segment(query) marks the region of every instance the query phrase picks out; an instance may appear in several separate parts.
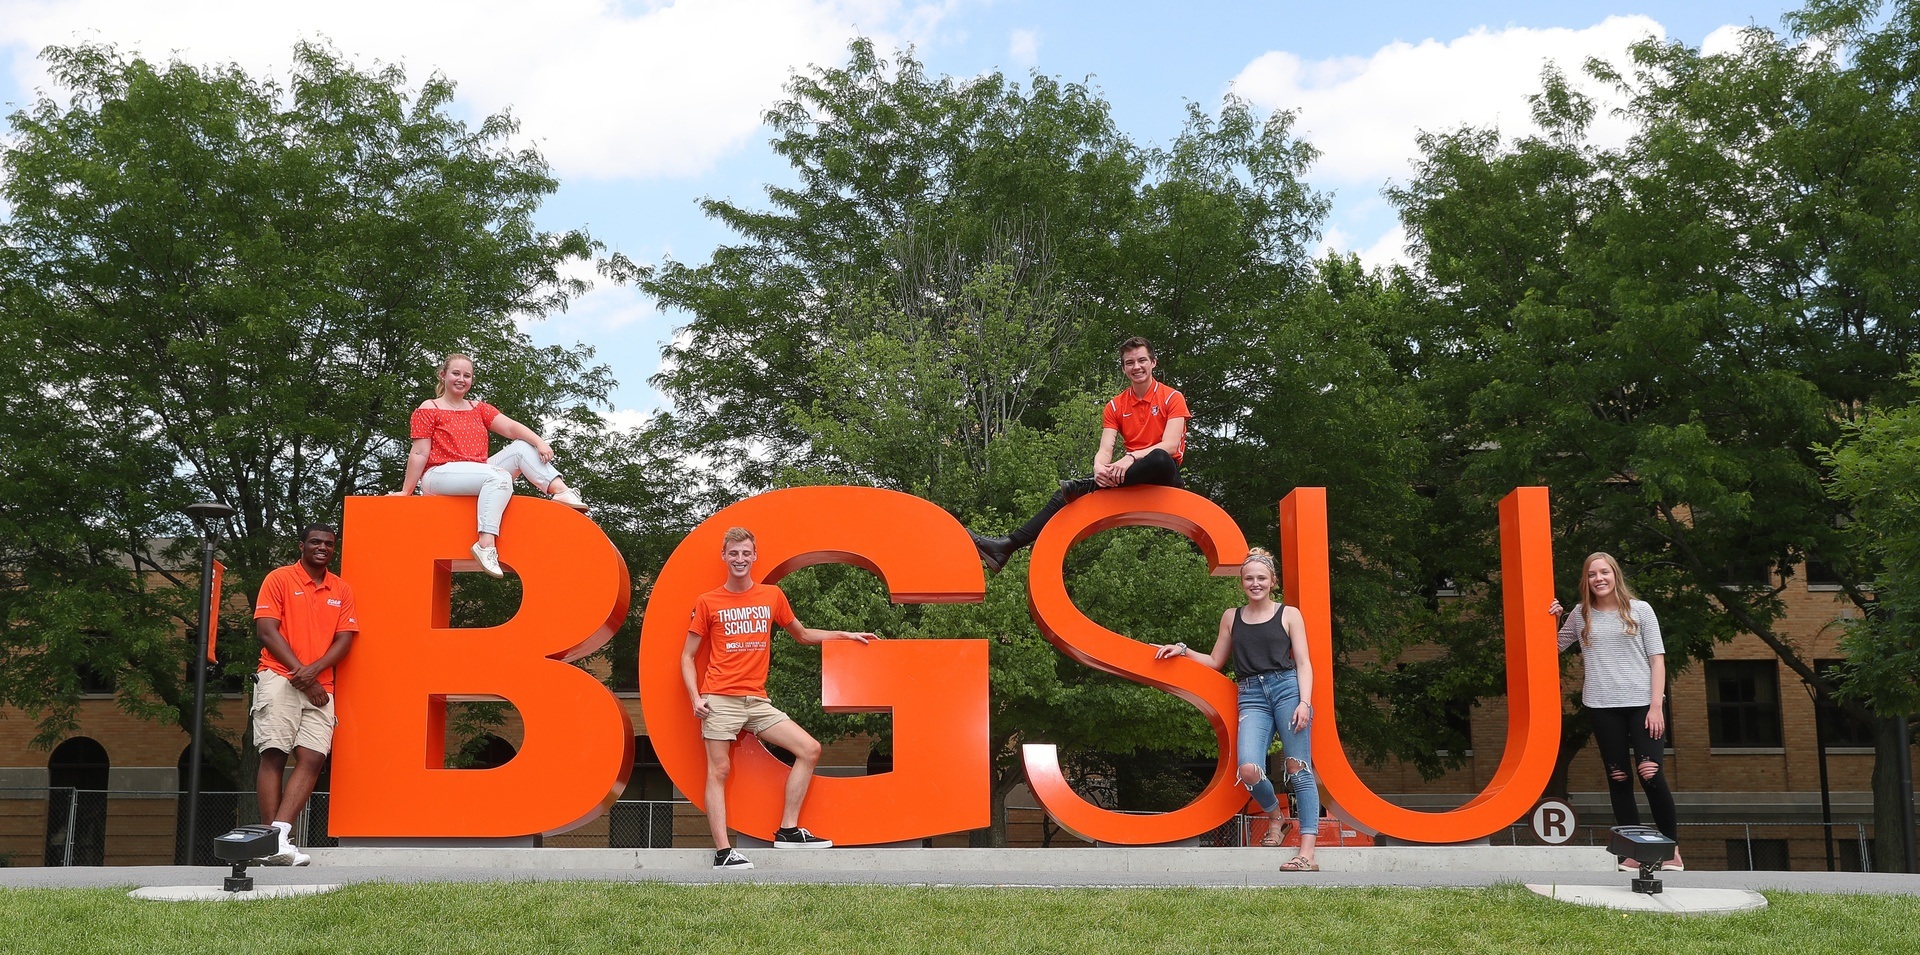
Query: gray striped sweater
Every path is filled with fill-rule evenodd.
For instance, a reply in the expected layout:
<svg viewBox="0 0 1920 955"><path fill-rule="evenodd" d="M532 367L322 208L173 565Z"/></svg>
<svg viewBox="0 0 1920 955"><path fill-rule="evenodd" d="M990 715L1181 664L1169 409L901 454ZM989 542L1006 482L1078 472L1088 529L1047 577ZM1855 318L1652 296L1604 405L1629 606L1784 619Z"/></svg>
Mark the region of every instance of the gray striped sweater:
<svg viewBox="0 0 1920 955"><path fill-rule="evenodd" d="M1596 611L1591 627L1587 628L1582 606L1575 604L1560 628L1558 639L1560 649L1564 651L1580 639L1583 629L1591 629L1582 649L1584 668L1583 704L1589 708L1606 707L1649 706L1651 702L1650 657L1664 654L1664 646L1658 621L1649 604L1638 599L1630 601L1630 610L1639 626L1639 636L1628 635L1622 617L1614 611Z"/></svg>

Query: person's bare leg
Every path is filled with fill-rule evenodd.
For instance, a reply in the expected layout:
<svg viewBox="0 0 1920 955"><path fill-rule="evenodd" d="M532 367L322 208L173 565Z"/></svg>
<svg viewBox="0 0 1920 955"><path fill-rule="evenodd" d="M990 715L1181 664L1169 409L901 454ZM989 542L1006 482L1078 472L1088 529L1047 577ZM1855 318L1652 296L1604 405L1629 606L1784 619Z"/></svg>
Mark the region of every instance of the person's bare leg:
<svg viewBox="0 0 1920 955"><path fill-rule="evenodd" d="M256 779L256 789L260 820L263 825L274 820L278 812L282 796L282 782L288 754L278 748L260 751Z"/></svg>
<svg viewBox="0 0 1920 955"><path fill-rule="evenodd" d="M785 787L785 799L780 824L781 828L797 827L801 809L821 754L821 745L793 720L786 720L758 734L762 740L781 747L794 755L795 760Z"/></svg>
<svg viewBox="0 0 1920 955"><path fill-rule="evenodd" d="M725 789L730 770L730 748L732 741L710 740L704 740L707 756L707 780L705 788L706 812L715 848L722 850L731 848L726 821Z"/></svg>
<svg viewBox="0 0 1920 955"><path fill-rule="evenodd" d="M296 746L295 753L296 762L294 770L287 782L276 809L270 820L291 823L304 808L316 785L320 774L328 757L305 747Z"/></svg>

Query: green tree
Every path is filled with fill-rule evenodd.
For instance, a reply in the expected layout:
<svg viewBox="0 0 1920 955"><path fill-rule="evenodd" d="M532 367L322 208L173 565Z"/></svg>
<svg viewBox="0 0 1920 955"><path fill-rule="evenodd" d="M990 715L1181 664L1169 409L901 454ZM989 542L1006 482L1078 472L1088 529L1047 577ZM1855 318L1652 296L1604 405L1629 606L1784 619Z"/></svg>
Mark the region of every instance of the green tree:
<svg viewBox="0 0 1920 955"><path fill-rule="evenodd" d="M1054 492L1057 479L1082 474L1097 439L1099 403L1120 386L1111 347L1130 334L1146 334L1162 349L1161 376L1185 392L1196 413L1187 473L1190 485L1224 503L1255 540L1272 540L1277 500L1296 484L1328 484L1351 519L1335 523L1343 633L1376 678L1342 683L1367 715L1389 669L1370 663L1399 642L1393 613L1426 610L1424 594L1395 568L1428 505L1409 480L1423 468L1418 408L1391 351L1406 351L1404 293L1348 258L1310 259L1325 201L1303 184L1314 151L1294 135L1290 113L1261 114L1229 97L1216 113L1190 107L1183 132L1165 149L1139 149L1114 128L1105 102L1085 87L1035 75L1025 87L999 76L930 79L910 55L888 65L865 40L853 43L849 64L796 77L768 118L799 185L770 189L767 212L714 199L705 208L743 237L702 266L665 262L645 279L648 290L692 315L657 382L674 400L677 435L687 449L727 463L722 483L736 494L796 483L865 483L924 495L984 532L1023 518ZM809 568L788 583L802 616L814 625L870 627L901 636L986 635L991 645L997 838L1005 793L1021 781L1020 742L1056 742L1071 767L1135 780L1171 758L1214 756L1214 739L1196 712L1172 697L1080 667L1044 643L1025 609L1023 557L993 580L983 606L891 607L872 577L850 568ZM1144 641L1210 644L1222 609L1237 600L1232 583L1207 576L1195 548L1167 532L1132 530L1095 535L1069 556L1069 587L1081 609L1101 624ZM1399 728L1430 723L1432 686L1407 681L1402 708L1375 719L1355 715L1375 756L1421 747L1389 742ZM818 672L811 654L799 651L776 660L775 692L791 701L817 698ZM827 735L885 729L874 719L800 711L795 714Z"/></svg>
<svg viewBox="0 0 1920 955"><path fill-rule="evenodd" d="M1916 290L1906 267L1917 239L1911 201L1920 167L1911 98L1914 7L1901 3L1880 33L1867 30L1870 4L1816 4L1795 19L1795 35L1748 30L1737 50L1711 56L1679 43L1644 42L1629 49L1627 70L1591 62L1589 72L1618 86L1636 133L1621 149L1595 147L1587 133L1596 108L1551 70L1534 106L1543 134L1506 144L1490 129L1427 136L1417 177L1393 191L1415 243L1413 282L1428 304L1417 339L1421 377L1442 429L1437 483L1457 504L1438 511L1468 518L1452 535L1463 540L1485 533L1486 502L1520 482L1554 487L1558 561L1571 568L1590 550L1612 550L1636 568L1635 583L1660 610L1674 663L1708 655L1714 643L1745 632L1762 640L1823 699L1866 717L1779 629L1785 574L1803 559L1835 568L1853 601L1866 607L1862 554L1836 526L1841 508L1822 492L1823 466L1816 451L1867 408L1904 393L1896 375L1915 344Z"/></svg>
<svg viewBox="0 0 1920 955"><path fill-rule="evenodd" d="M586 288L562 269L598 249L584 232L541 232L531 216L556 183L539 154L507 146L515 121L497 114L472 127L451 117L453 83L437 75L413 89L398 66L363 71L323 46L300 44L286 85L224 67L162 66L100 46L49 49L45 56L67 99L44 98L9 117L0 241L0 345L13 372L0 387L0 456L30 465L0 479L0 698L40 719L40 743L55 742L72 727L78 666L113 679L122 706L149 719L188 721L179 635L194 615L192 556L166 539L190 533L178 509L190 500L221 499L239 511L223 530L228 593L253 591L269 568L290 558L289 539L300 523L337 516L343 497L395 488L409 409L430 390L430 366L446 350L478 355L491 399L529 422L584 415L581 406L603 400L612 382L587 349L536 348L516 324L551 313ZM257 647L245 619L231 620L221 654L235 672L250 669Z"/></svg>
<svg viewBox="0 0 1920 955"><path fill-rule="evenodd" d="M1840 669L1841 694L1878 714L1876 749L1911 746L1914 714L1920 713L1920 532L1920 427L1920 398L1899 406L1871 412L1848 424L1842 442L1823 457L1831 469L1831 492L1849 507L1853 521L1847 528L1874 572L1870 579L1875 596L1863 617L1850 623L1840 645L1846 657ZM1874 791L1900 794L1900 799L1876 801L1875 826L1881 855L1896 856L1896 837L1912 825L1911 804L1905 800L1902 773L1911 771L1898 760L1876 760ZM1920 365L1905 378L1910 385L1920 385ZM1916 860L1905 860L1909 872Z"/></svg>

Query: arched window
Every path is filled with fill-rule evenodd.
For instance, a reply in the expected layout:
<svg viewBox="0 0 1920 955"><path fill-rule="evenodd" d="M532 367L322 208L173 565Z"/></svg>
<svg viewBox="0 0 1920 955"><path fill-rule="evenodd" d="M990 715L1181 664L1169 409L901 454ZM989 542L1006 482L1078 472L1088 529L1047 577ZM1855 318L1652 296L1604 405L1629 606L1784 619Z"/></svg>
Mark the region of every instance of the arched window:
<svg viewBox="0 0 1920 955"><path fill-rule="evenodd" d="M55 748L48 760L49 788L47 835L44 865L103 865L109 771L109 758L103 746L91 738L77 737L65 741Z"/></svg>

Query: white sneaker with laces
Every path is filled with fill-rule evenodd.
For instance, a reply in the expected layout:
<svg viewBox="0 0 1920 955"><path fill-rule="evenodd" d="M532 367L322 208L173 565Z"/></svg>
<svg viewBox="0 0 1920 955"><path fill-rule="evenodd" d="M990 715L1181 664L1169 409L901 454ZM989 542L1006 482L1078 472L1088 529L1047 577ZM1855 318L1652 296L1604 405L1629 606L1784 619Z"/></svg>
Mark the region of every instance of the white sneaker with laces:
<svg viewBox="0 0 1920 955"><path fill-rule="evenodd" d="M584 514L589 512L589 507L574 490L568 489L551 496L551 500L564 504L579 511Z"/></svg>
<svg viewBox="0 0 1920 955"><path fill-rule="evenodd" d="M484 571L491 576L500 578L505 575L498 561L497 548L484 546L476 542L471 548L471 552Z"/></svg>
<svg viewBox="0 0 1920 955"><path fill-rule="evenodd" d="M274 826L278 837L278 842L276 851L260 860L265 864L271 866L284 866L305 864L296 860L304 857L292 843L290 839L289 830Z"/></svg>

